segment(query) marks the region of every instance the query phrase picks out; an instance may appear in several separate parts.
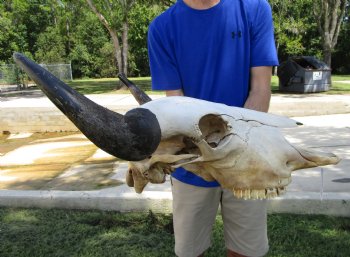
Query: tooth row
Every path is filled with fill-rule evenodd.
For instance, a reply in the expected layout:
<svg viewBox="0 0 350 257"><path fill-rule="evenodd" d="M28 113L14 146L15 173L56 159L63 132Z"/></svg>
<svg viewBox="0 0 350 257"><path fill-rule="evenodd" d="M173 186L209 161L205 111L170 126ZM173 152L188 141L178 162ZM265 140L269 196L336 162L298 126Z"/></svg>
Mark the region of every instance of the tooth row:
<svg viewBox="0 0 350 257"><path fill-rule="evenodd" d="M285 187L282 187L278 188L269 188L260 190L248 189L242 189L244 190L237 189L239 190L232 189L232 191L235 197L241 199L246 199L244 200L251 199L270 199L278 196L284 193L285 193Z"/></svg>

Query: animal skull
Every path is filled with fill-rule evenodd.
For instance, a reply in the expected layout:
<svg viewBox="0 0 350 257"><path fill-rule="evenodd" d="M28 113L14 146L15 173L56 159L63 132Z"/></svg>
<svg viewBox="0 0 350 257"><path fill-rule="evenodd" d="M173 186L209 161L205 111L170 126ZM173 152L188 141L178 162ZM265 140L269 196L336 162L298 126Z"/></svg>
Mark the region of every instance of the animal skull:
<svg viewBox="0 0 350 257"><path fill-rule="evenodd" d="M280 194L291 181L291 172L298 169L338 163L340 159L331 153L323 153L297 148L286 141L278 128L298 126L297 122L289 118L186 97L170 97L152 100L123 76L119 76L142 106L131 110L124 115L113 112L98 105L75 91L37 64L19 53L15 53L14 58L16 62L37 84L48 97L92 142L105 151L119 158L129 161L130 167L127 173L127 185L135 187L136 192L141 193L148 182L155 183L161 183L165 181L166 174L170 174L176 167L182 167L197 174L209 181L217 180L223 188L231 190L237 198L253 199L274 197Z"/></svg>
<svg viewBox="0 0 350 257"><path fill-rule="evenodd" d="M136 162L129 162L128 184L135 187L136 192L141 193L148 182L161 183L165 181L165 175L170 173L174 168L183 167L209 181L217 180L223 188L231 190L237 198L253 199L274 197L280 194L291 181L291 171L339 162L338 158L332 154L328 154L296 148L289 143L280 132L279 127L291 127L299 125L293 120L288 118L196 99L185 97L168 97L149 102L141 106L156 114L162 133L162 138L159 146L150 158Z"/></svg>

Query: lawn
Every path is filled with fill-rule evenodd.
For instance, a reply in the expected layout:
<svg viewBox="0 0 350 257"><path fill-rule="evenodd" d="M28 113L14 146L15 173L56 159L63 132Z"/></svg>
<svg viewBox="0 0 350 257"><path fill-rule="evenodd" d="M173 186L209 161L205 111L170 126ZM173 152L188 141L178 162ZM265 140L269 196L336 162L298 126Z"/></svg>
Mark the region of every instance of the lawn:
<svg viewBox="0 0 350 257"><path fill-rule="evenodd" d="M321 94L350 94L350 79L350 75L332 75L332 85L330 90L326 92L322 92ZM273 76L272 79L271 88L273 93L279 93L278 86L278 78L277 76ZM344 83L340 81L348 81L349 83Z"/></svg>
<svg viewBox="0 0 350 257"><path fill-rule="evenodd" d="M118 78L104 78L102 79L79 79L67 82L68 85L79 92L85 95L88 94L126 94L131 93L124 87L122 89ZM330 90L326 92L322 92L321 94L350 94L350 79L350 75L332 75L332 86ZM132 81L148 94L165 94L161 91L151 91L151 77L141 77L139 78L130 78L131 82ZM273 75L272 79L271 86L272 93L280 93L278 87L278 77ZM19 90L7 95L15 96L22 93ZM36 86L31 86L30 89L36 89ZM348 81L349 83L345 83L341 81Z"/></svg>
<svg viewBox="0 0 350 257"><path fill-rule="evenodd" d="M86 94L91 94L112 93L130 93L125 87L125 90L119 88L121 87L119 83L119 79L115 78L105 78L103 79L88 79L74 80L68 83L71 87L81 93ZM142 77L140 78L130 78L131 82L132 81L141 88L149 94L151 90L151 77ZM154 93L156 92L151 92Z"/></svg>
<svg viewBox="0 0 350 257"><path fill-rule="evenodd" d="M171 214L135 213L125 213L94 211L59 210L23 209L0 208L0 256L5 257L37 257L41 256L46 257L66 256L87 257L97 256L106 257L110 256L133 257L169 257L174 256L173 249L173 237ZM350 218L346 218L323 216L312 216L285 214L269 215L268 222L270 245L270 251L268 257L276 256L287 257L319 256L340 257L350 256ZM213 236L213 245L206 256L211 257L225 256L222 232L222 219L218 216L215 224Z"/></svg>
<svg viewBox="0 0 350 257"><path fill-rule="evenodd" d="M84 94L89 94L112 93L130 93L126 90L116 90L116 88L120 88L118 79L106 78L108 79L96 79L76 80L67 83L72 87L78 91ZM321 94L350 94L350 75L333 75L332 78L332 88L328 91ZM151 81L150 77L144 77L140 78L131 78L130 80L140 87L148 93L152 92L151 91ZM278 88L278 77L273 75L272 79L271 88L273 93L279 93ZM349 81L349 83L343 83L338 81ZM153 91L152 94L157 93Z"/></svg>

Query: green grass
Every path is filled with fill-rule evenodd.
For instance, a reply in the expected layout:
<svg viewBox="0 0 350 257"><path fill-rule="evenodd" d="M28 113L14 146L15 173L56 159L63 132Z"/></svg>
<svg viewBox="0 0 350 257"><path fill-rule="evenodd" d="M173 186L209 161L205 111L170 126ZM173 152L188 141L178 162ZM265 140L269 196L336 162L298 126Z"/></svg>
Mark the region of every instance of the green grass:
<svg viewBox="0 0 350 257"><path fill-rule="evenodd" d="M350 83L344 83L338 81L348 81L350 82L350 75L332 75L332 85L330 90L325 92L321 92L321 94L350 94ZM278 87L278 78L277 76L273 76L272 79L271 88L273 93L280 93Z"/></svg>
<svg viewBox="0 0 350 257"><path fill-rule="evenodd" d="M147 213L125 213L94 211L55 210L0 208L0 256L5 257L32 257L63 256L90 257L94 256L153 257L169 257L174 256L173 249L174 244L172 226L171 215ZM270 245L269 257L275 256L288 257L318 256L341 257L350 256L350 218L345 218L322 216L313 216L282 214L269 215L268 222ZM211 257L225 256L222 232L222 219L218 216L215 224L213 238L213 245L206 256Z"/></svg>
<svg viewBox="0 0 350 257"><path fill-rule="evenodd" d="M125 94L130 92L126 88L122 89L118 79L114 78L106 78L102 79L87 79L75 80L68 83L72 88L83 94L93 94L112 93ZM131 78L130 80L140 87L140 88L150 94L151 88L151 77L142 77L140 78ZM156 92L151 92L154 93Z"/></svg>
<svg viewBox="0 0 350 257"><path fill-rule="evenodd" d="M121 85L119 83L119 79L115 78L106 78L102 79L81 79L67 82L69 86L81 93L84 94L129 94L129 91L125 87L121 89ZM350 81L350 75L332 75L332 86L330 90L326 92L322 92L321 94L350 94L350 84L338 82L341 81ZM142 77L140 78L130 78L131 82L132 81L148 94L165 94L161 91L151 91L151 77ZM273 75L271 86L272 93L280 93L278 89L278 77ZM7 95L16 96L22 94L19 90ZM31 89L35 89L37 87L31 87Z"/></svg>
<svg viewBox="0 0 350 257"><path fill-rule="evenodd" d="M86 94L116 93L129 93L129 90L116 90L120 87L118 79L88 79L84 80L75 80L67 83L72 87L81 93ZM350 94L350 84L342 83L337 81L350 81L350 75L332 75L332 86L330 90L326 92L322 92L322 94ZM162 94L162 92L151 91L151 81L150 77L144 77L142 78L131 78L131 82L132 81L141 88L147 93L158 94ZM278 77L273 75L272 79L271 88L273 93L280 93L278 89Z"/></svg>
<svg viewBox="0 0 350 257"><path fill-rule="evenodd" d="M332 75L332 81L350 81L350 75Z"/></svg>

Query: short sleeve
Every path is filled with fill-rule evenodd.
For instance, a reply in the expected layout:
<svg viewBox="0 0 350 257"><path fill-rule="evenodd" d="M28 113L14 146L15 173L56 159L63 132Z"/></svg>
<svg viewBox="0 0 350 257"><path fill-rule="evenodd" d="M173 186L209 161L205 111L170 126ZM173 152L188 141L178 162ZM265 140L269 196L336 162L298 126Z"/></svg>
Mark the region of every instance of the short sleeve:
<svg viewBox="0 0 350 257"><path fill-rule="evenodd" d="M278 61L275 43L274 37L274 33L272 13L270 6L266 0L259 0L256 11L252 17L251 38L251 66L278 66Z"/></svg>
<svg viewBox="0 0 350 257"><path fill-rule="evenodd" d="M170 39L167 32L166 33L162 27L158 28L155 19L149 27L148 36L148 49L150 66L152 81L152 90L174 90L181 89L181 82L175 58Z"/></svg>

